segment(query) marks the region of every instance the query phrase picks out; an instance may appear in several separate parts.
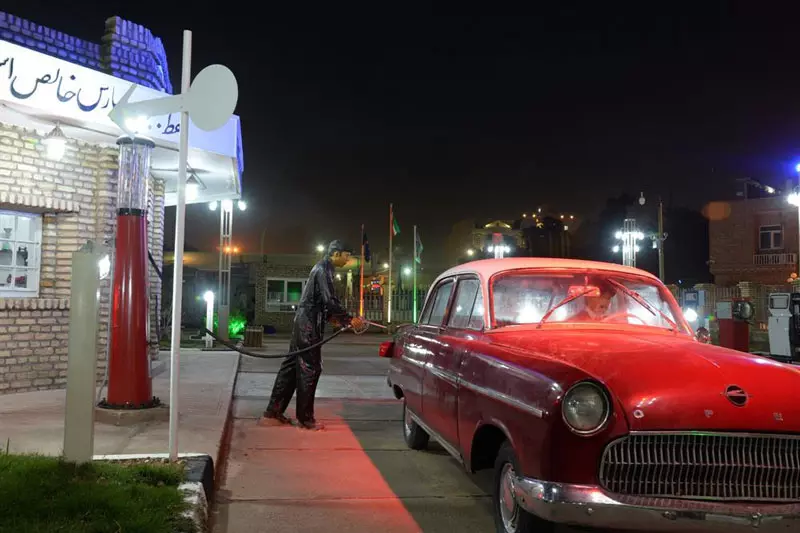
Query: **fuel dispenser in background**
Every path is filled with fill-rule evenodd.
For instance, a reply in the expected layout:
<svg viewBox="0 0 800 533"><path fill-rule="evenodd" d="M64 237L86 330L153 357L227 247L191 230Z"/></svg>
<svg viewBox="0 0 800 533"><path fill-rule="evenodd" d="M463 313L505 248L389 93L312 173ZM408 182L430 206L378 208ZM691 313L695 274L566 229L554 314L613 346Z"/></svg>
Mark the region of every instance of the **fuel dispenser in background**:
<svg viewBox="0 0 800 533"><path fill-rule="evenodd" d="M749 352L750 342L750 321L754 315L754 309L752 303L746 299L737 298L731 301L718 302L716 306L716 314L719 325L719 338L720 346L744 352Z"/></svg>
<svg viewBox="0 0 800 533"><path fill-rule="evenodd" d="M800 293L774 293L769 295L769 316L768 327L770 357L787 362L795 362L800 360Z"/></svg>

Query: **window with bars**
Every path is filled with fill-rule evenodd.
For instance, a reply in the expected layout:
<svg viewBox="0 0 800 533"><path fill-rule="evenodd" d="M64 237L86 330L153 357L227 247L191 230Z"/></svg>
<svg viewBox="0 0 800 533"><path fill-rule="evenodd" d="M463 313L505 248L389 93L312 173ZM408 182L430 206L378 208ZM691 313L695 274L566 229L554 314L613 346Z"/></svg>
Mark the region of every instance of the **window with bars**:
<svg viewBox="0 0 800 533"><path fill-rule="evenodd" d="M778 250L782 249L784 245L783 240L783 229L781 225L766 225L759 228L759 249L763 251Z"/></svg>
<svg viewBox="0 0 800 533"><path fill-rule="evenodd" d="M38 214L7 211L0 210L0 297L38 297L41 259L42 217Z"/></svg>

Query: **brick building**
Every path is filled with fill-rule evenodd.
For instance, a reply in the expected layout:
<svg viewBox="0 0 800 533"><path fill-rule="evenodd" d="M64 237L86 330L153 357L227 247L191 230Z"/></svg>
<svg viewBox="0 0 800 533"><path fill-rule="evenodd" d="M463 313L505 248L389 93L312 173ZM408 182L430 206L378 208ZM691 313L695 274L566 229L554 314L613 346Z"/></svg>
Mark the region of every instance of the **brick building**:
<svg viewBox="0 0 800 533"><path fill-rule="evenodd" d="M715 283L720 286L734 285L740 282L752 282L770 285L784 284L791 274L797 271L798 249L798 209L788 204L783 195L763 198L751 198L727 202L713 202L706 207L704 213L709 220L710 269L715 278Z"/></svg>
<svg viewBox="0 0 800 533"><path fill-rule="evenodd" d="M125 146L116 144L121 132L107 114L132 84L137 84L132 101L156 98L172 91L164 49L160 40L144 27L116 17L108 19L97 43L87 42L0 11L0 393L62 387L66 380L72 254L89 240L113 246L116 228L118 172L127 163L120 155ZM174 205L177 180L178 115L146 118L140 127L147 138L149 168L138 168L147 184L147 236L149 253L160 270L162 263L165 206ZM191 128L189 162L192 169L202 170L194 203L241 196L242 151L239 118L234 116L224 128L208 133ZM109 334L109 289L107 280L101 292L101 315L98 340L99 372L104 374ZM150 337L155 338L158 298L150 298ZM161 294L161 280L151 265L149 276L151 294ZM46 144L56 139L62 150L48 151ZM152 347L151 357L158 357L158 347Z"/></svg>

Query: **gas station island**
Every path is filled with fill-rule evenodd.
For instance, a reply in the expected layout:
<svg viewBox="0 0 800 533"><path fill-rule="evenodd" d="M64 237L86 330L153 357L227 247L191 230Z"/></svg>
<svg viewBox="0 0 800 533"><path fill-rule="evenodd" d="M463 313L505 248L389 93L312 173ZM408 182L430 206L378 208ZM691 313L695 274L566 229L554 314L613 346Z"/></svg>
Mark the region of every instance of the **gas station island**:
<svg viewBox="0 0 800 533"><path fill-rule="evenodd" d="M130 102L157 99L173 92L162 42L146 28L115 16L106 21L105 33L97 43L86 42L9 14L0 13L0 292L0 394L65 387L69 348L71 295L75 252L98 254L99 318L95 326L98 341L86 344L97 348L98 380L103 380L109 359L108 406L115 408L149 407L153 401L150 379L151 361L158 357L157 325L161 311L161 270L164 240L164 209L177 203L179 115L128 117L127 135L108 116L132 85L137 85ZM239 117L232 116L224 126L209 133L189 124L187 204L240 198L243 157Z"/></svg>

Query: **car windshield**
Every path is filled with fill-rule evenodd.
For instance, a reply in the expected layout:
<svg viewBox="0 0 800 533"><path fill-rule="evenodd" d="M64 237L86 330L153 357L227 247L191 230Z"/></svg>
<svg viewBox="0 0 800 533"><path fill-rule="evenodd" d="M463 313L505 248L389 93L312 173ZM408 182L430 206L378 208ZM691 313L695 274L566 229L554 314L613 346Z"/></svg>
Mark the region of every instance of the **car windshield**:
<svg viewBox="0 0 800 533"><path fill-rule="evenodd" d="M601 322L663 328L671 330L684 329L679 316L679 310L663 285L647 278L613 272L592 270L546 271L537 270L502 273L494 278L492 284L493 321L496 327L530 324L572 323L576 324Z"/></svg>

